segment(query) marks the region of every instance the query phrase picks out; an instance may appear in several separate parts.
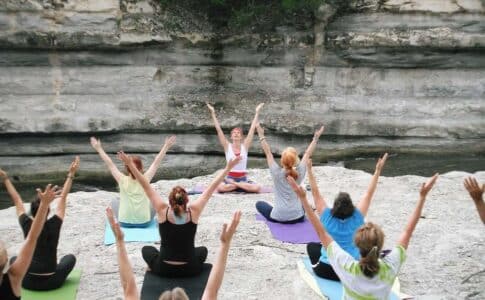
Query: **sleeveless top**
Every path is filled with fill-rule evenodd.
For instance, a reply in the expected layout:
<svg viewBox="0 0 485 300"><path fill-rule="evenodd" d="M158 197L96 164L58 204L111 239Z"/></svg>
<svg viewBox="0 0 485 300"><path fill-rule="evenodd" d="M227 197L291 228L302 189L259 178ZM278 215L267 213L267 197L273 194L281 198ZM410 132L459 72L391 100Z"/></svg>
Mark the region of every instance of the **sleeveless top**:
<svg viewBox="0 0 485 300"><path fill-rule="evenodd" d="M0 299L5 300L20 300L20 297L15 296L12 289L9 276L8 277L8 273L4 273L3 276L2 282L0 286Z"/></svg>
<svg viewBox="0 0 485 300"><path fill-rule="evenodd" d="M118 217L119 222L134 224L142 224L150 221L150 203L141 185L137 180L125 175L119 180L120 199Z"/></svg>
<svg viewBox="0 0 485 300"><path fill-rule="evenodd" d="M55 215L48 219L45 223L38 239L30 265L28 269L28 273L35 273L39 274L56 272L57 264L57 250L61 228L63 221L59 216ZM33 220L24 213L19 216L19 223L23 231L24 238L27 238L33 222Z"/></svg>
<svg viewBox="0 0 485 300"><path fill-rule="evenodd" d="M243 144L241 144L240 154L239 155L242 159L229 171L233 172L240 173L246 173L247 165L248 153ZM236 157L237 157L234 152L233 149L233 145L229 144L227 148L227 150L225 154L226 160L227 162Z"/></svg>
<svg viewBox="0 0 485 300"><path fill-rule="evenodd" d="M160 252L163 260L174 261L187 262L195 256L195 250L194 241L197 228L197 224L192 222L192 219L190 209L188 210L190 221L184 224L177 224L171 223L168 219L168 214L169 208L167 208L166 215L166 221L162 223L159 223L159 229L161 240Z"/></svg>
<svg viewBox="0 0 485 300"><path fill-rule="evenodd" d="M345 219L341 219L333 216L330 208L327 207L321 215L320 221L324 227L337 244L345 251L356 260L360 260L360 252L354 242L354 236L357 229L364 224L364 218L359 209L355 208L353 214ZM329 264L327 253L324 247L322 247L320 261Z"/></svg>

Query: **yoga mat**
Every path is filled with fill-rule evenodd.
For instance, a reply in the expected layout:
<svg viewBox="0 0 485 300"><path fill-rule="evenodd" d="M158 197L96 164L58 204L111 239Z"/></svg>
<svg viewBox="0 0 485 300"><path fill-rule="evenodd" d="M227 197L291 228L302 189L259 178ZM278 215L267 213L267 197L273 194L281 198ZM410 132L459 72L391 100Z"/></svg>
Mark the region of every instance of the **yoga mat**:
<svg viewBox="0 0 485 300"><path fill-rule="evenodd" d="M124 242L155 242L160 241L160 237L158 229L158 224L155 217L148 227L142 228L130 228L120 227L124 234ZM106 221L104 243L106 245L115 244L115 237L107 220Z"/></svg>
<svg viewBox="0 0 485 300"><path fill-rule="evenodd" d="M274 238L281 241L296 244L306 244L310 242L320 242L317 234L310 222L306 218L303 222L292 224L283 224L269 221L260 214L258 212L256 215L256 220L265 222L269 228Z"/></svg>
<svg viewBox="0 0 485 300"><path fill-rule="evenodd" d="M322 278L315 275L312 268L310 260L308 257L296 261L300 275L305 282L309 285L311 289L315 291L321 298L325 299L334 300L338 300L342 299L343 289L342 284L339 282ZM400 300L399 294L400 286L398 278L397 277L392 288L392 291L390 299L395 300Z"/></svg>
<svg viewBox="0 0 485 300"><path fill-rule="evenodd" d="M81 271L80 269L73 269L64 283L60 288L54 290L46 291L35 291L29 290L22 288L21 295L22 300L76 300L77 289L80 283Z"/></svg>
<svg viewBox="0 0 485 300"><path fill-rule="evenodd" d="M271 193L273 192L273 188L270 186L262 186L259 193L247 193L243 191L236 191L225 193L223 194L256 194L267 193ZM204 192L206 188L206 186L200 185L196 185L190 190L188 192L189 195L200 194Z"/></svg>
<svg viewBox="0 0 485 300"><path fill-rule="evenodd" d="M145 275L141 292L141 300L158 300L160 295L166 290L170 290L176 287L180 287L184 289L190 299L201 299L209 277L212 266L212 264L204 264L202 273L193 277L188 277L170 278L160 277L150 272L146 272Z"/></svg>

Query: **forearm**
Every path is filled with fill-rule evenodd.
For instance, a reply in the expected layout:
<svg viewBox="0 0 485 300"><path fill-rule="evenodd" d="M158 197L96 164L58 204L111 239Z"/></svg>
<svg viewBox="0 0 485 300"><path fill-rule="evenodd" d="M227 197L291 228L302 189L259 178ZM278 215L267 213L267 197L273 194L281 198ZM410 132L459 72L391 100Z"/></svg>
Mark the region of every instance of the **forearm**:
<svg viewBox="0 0 485 300"><path fill-rule="evenodd" d="M168 148L165 146L163 146L159 153L156 156L154 160L145 174L147 178L147 180L151 181L151 180L155 175L158 168L161 162L164 158L167 152L168 152Z"/></svg>
<svg viewBox="0 0 485 300"><path fill-rule="evenodd" d="M311 207L308 202L306 198L301 200L302 204L307 216L317 233L321 242L325 248L332 242L332 238L331 238L323 227L323 226Z"/></svg>
<svg viewBox="0 0 485 300"><path fill-rule="evenodd" d="M209 186L206 191L208 192L209 197L211 196L216 189L224 179L227 175L229 173L230 169L227 165L223 170L223 171L219 173Z"/></svg>
<svg viewBox="0 0 485 300"><path fill-rule="evenodd" d="M63 189L61 194L61 198L57 208L57 211L61 213L62 214L64 214L66 205L67 197L71 189L74 176L74 174L68 173L67 177L63 186Z"/></svg>
<svg viewBox="0 0 485 300"><path fill-rule="evenodd" d="M409 242L417 224L421 216L423 207L424 207L425 198L420 196L420 198L416 207L414 211L409 218L408 222L402 234L401 235L399 243L400 245L407 249Z"/></svg>
<svg viewBox="0 0 485 300"><path fill-rule="evenodd" d="M318 212L321 213L324 209L326 206L326 204L324 200L321 196L316 180L315 176L313 172L313 168L307 168L308 177L311 188L313 199Z"/></svg>
<svg viewBox="0 0 485 300"><path fill-rule="evenodd" d="M372 178L370 183L366 192L359 203L358 202L358 207L361 212L364 216L366 215L370 206L370 203L372 199L376 189L378 183L378 179L380 175L380 172L376 171L375 172Z"/></svg>
<svg viewBox="0 0 485 300"><path fill-rule="evenodd" d="M476 207L478 213L480 217L480 218L485 225L485 203L483 199L483 198L481 199L477 199L473 201Z"/></svg>
<svg viewBox="0 0 485 300"><path fill-rule="evenodd" d="M21 198L14 186L8 177L4 180L4 182L5 186L16 208L17 215L19 216L24 213L25 213L25 209Z"/></svg>
<svg viewBox="0 0 485 300"><path fill-rule="evenodd" d="M226 243L221 245L216 261L211 271L202 299L207 300L217 299L217 295L223 280L224 275L227 262L227 258L230 246L230 245Z"/></svg>
<svg viewBox="0 0 485 300"><path fill-rule="evenodd" d="M226 139L221 127L215 113L211 113L212 118L214 125L215 128L220 142L223 146L225 149L226 143Z"/></svg>
<svg viewBox="0 0 485 300"><path fill-rule="evenodd" d="M316 147L318 140L318 138L314 137L309 145L306 150L304 155L302 159L302 161L304 161L312 156L313 153Z"/></svg>

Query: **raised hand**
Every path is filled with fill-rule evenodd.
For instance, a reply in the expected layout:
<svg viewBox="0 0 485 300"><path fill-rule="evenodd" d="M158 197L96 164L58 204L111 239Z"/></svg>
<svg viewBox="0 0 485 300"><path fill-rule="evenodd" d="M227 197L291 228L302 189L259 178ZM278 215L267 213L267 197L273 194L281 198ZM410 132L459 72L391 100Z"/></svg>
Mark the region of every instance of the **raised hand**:
<svg viewBox="0 0 485 300"><path fill-rule="evenodd" d="M422 184L420 192L420 196L423 198L425 198L430 190L431 190L435 183L438 178L439 174L437 173L432 177L427 181L428 182Z"/></svg>
<svg viewBox="0 0 485 300"><path fill-rule="evenodd" d="M80 163L80 157L78 156L76 156L74 160L71 164L68 171L69 175L74 176L74 175L77 171L79 167Z"/></svg>
<svg viewBox="0 0 485 300"><path fill-rule="evenodd" d="M229 244L230 243L238 225L240 221L241 215L241 211L235 211L233 215L231 222L229 226L225 223L224 222L220 237L221 243L225 244Z"/></svg>
<svg viewBox="0 0 485 300"><path fill-rule="evenodd" d="M172 147L175 143L176 141L176 137L175 135L171 135L171 136L166 138L164 143L164 147L166 147L168 149Z"/></svg>
<svg viewBox="0 0 485 300"><path fill-rule="evenodd" d="M132 158L123 151L118 151L117 154L118 159L119 159L125 163L127 165L128 165L132 162Z"/></svg>
<svg viewBox="0 0 485 300"><path fill-rule="evenodd" d="M464 180L464 185L466 189L469 193L471 197L475 202L482 201L483 197L483 194L485 190L485 184L481 184L483 185L481 187L476 179L470 176Z"/></svg>
<svg viewBox="0 0 485 300"><path fill-rule="evenodd" d="M322 125L319 129L315 131L314 136L315 139L319 139L319 138L324 131L324 126Z"/></svg>
<svg viewBox="0 0 485 300"><path fill-rule="evenodd" d="M91 137L90 140L90 142L93 148L96 150L100 149L102 146L101 147L101 142L100 140L95 138L96 137Z"/></svg>
<svg viewBox="0 0 485 300"><path fill-rule="evenodd" d="M386 153L380 158L379 158L376 164L376 166L375 171L381 173L382 170L386 162L388 155L388 153Z"/></svg>
<svg viewBox="0 0 485 300"><path fill-rule="evenodd" d="M287 180L289 183L291 187L295 192L301 201L306 201L306 191L302 186L298 185L294 178L291 176L287 176Z"/></svg>
<svg viewBox="0 0 485 300"><path fill-rule="evenodd" d="M114 234L117 241L123 241L124 239L124 234L120 227L119 223L115 220L112 209L109 207L107 207L106 210L106 215L108 219L110 226Z"/></svg>
<svg viewBox="0 0 485 300"><path fill-rule="evenodd" d="M211 113L211 114L215 114L215 110L213 106L207 102L206 103L206 104L208 108Z"/></svg>
<svg viewBox="0 0 485 300"><path fill-rule="evenodd" d="M255 110L256 110L256 114L257 112L258 114L264 105L264 103L259 103L261 104L258 104Z"/></svg>
<svg viewBox="0 0 485 300"><path fill-rule="evenodd" d="M264 137L264 130L261 126L259 122L256 125L256 129L259 137Z"/></svg>
<svg viewBox="0 0 485 300"><path fill-rule="evenodd" d="M7 172L6 172L0 168L0 178L3 182L4 181L8 178L8 176Z"/></svg>
<svg viewBox="0 0 485 300"><path fill-rule="evenodd" d="M52 185L50 184L48 184L43 192L40 188L38 188L36 189L38 197L40 198L41 203L48 205L53 201L56 196L56 192L58 187L57 185L52 187Z"/></svg>

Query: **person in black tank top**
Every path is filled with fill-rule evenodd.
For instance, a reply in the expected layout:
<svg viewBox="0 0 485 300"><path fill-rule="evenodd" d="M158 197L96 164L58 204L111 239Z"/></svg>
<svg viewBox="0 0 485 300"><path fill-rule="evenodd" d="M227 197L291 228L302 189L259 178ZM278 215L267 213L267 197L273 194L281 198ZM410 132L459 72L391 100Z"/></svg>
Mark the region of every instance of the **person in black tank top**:
<svg viewBox="0 0 485 300"><path fill-rule="evenodd" d="M195 247L194 242L199 217L205 206L215 190L229 172L240 160L240 158L236 158L227 162L223 172L220 172L198 199L190 203L185 189L179 186L173 188L169 196L169 206L165 203L157 191L153 189L148 181L139 171L133 163L132 159L121 150L117 155L129 168L136 178L140 183L156 211L158 216L161 241L160 251L152 246L145 246L142 250L142 254L144 259L151 271L161 276L172 277L194 276L200 273L208 252L206 247Z"/></svg>
<svg viewBox="0 0 485 300"><path fill-rule="evenodd" d="M38 196L41 202L35 218L32 224L31 229L25 240L16 260L11 263L10 267L7 267L8 263L8 257L6 248L0 240L0 270L4 270L3 271L0 277L0 299L5 300L13 300L20 299L21 295L21 287L22 281L30 265L36 244L45 222L49 207L49 205L55 197L55 193L56 187L52 187L49 183L44 192L38 189ZM4 171L0 169L0 177L6 185L11 185L7 175Z"/></svg>
<svg viewBox="0 0 485 300"><path fill-rule="evenodd" d="M22 287L32 290L50 290L58 288L64 283L67 277L74 267L76 260L75 256L71 254L64 256L57 265L57 249L61 228L65 214L67 196L71 188L74 176L79 166L79 156L77 156L71 164L68 173L55 214L49 219L45 223L38 242L28 271L23 280ZM23 231L25 237L27 237L32 226L33 219L26 214L22 200L11 182L7 179L5 183L8 191L16 207L19 223ZM32 218L36 216L41 200L37 197L31 204L31 212Z"/></svg>
<svg viewBox="0 0 485 300"><path fill-rule="evenodd" d="M222 283L231 241L233 236L240 221L241 215L241 211L236 211L229 225L224 223L220 237L220 246L217 257L210 274L202 296L202 300L208 300L217 299L219 289ZM119 224L114 218L112 209L108 207L106 213L108 220L115 237L117 247L119 270L124 295L124 299L129 300L139 300L140 298L134 274L129 260L124 242L124 236ZM178 287L165 291L161 294L159 299L176 299L189 300L188 296L182 288Z"/></svg>

